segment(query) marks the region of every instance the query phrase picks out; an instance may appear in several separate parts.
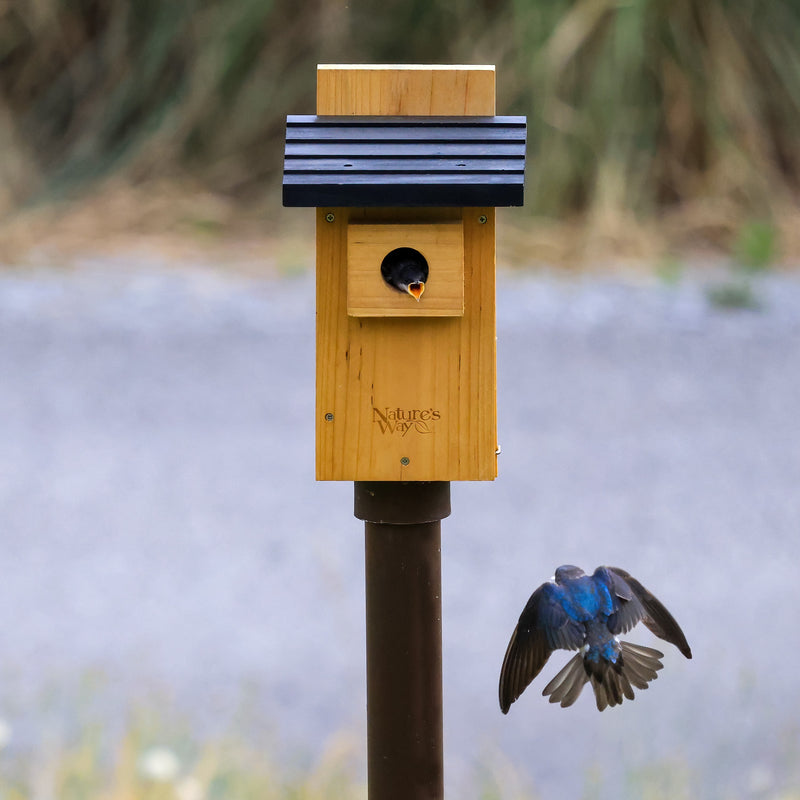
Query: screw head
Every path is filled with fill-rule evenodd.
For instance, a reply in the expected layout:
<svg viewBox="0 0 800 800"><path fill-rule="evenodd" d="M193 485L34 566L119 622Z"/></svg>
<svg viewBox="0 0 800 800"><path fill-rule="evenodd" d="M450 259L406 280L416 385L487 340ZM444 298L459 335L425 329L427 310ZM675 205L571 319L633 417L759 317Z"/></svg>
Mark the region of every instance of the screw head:
<svg viewBox="0 0 800 800"><path fill-rule="evenodd" d="M329 412L324 415L324 419L329 422L334 420L334 414L330 412Z"/></svg>
<svg viewBox="0 0 800 800"><path fill-rule="evenodd" d="M335 217L334 213L330 212L326 214L325 219L328 223L331 223L335 221Z"/></svg>
<svg viewBox="0 0 800 800"><path fill-rule="evenodd" d="M404 466L408 466L410 463L410 459L407 457L402 457L400 460L401 465Z"/></svg>
<svg viewBox="0 0 800 800"><path fill-rule="evenodd" d="M485 215L479 215L478 220L479 224L486 224L488 220L487 216Z"/></svg>

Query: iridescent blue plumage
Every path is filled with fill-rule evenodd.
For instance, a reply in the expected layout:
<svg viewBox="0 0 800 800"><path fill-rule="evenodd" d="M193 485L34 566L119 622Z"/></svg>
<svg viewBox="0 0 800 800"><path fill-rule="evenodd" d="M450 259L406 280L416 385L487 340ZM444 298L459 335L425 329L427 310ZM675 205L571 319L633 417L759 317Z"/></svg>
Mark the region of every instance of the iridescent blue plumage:
<svg viewBox="0 0 800 800"><path fill-rule="evenodd" d="M580 650L544 689L543 694L565 707L574 703L586 683L591 681L599 710L621 703L624 697L634 699L633 686L644 690L662 667L660 651L618 640L618 635L626 632L640 621L659 637L674 644L687 658L691 658L691 650L680 627L664 606L634 578L620 568L599 566L590 577L577 567L565 564L557 569L553 581L543 584L531 596L511 637L501 671L499 691L503 714L543 668L554 649Z"/></svg>

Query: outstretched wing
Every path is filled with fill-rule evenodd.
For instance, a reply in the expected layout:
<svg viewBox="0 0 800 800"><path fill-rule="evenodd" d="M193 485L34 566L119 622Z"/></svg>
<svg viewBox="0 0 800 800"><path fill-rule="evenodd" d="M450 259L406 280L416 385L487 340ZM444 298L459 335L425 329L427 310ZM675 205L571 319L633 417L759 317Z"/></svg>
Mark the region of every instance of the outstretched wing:
<svg viewBox="0 0 800 800"><path fill-rule="evenodd" d="M691 650L683 632L675 619L660 601L636 579L623 569L615 567L607 567L606 571L611 577L613 590L620 599L619 610L609 618L608 625L612 633L624 633L640 620L658 637L675 645L686 658L692 658ZM624 593L630 593L632 597L625 598Z"/></svg>
<svg viewBox="0 0 800 800"><path fill-rule="evenodd" d="M511 705L544 667L554 649L577 649L583 644L584 634L583 626L568 616L560 602L561 590L552 583L545 583L532 594L521 615L508 645L501 670L499 685L499 700L502 713L507 713Z"/></svg>

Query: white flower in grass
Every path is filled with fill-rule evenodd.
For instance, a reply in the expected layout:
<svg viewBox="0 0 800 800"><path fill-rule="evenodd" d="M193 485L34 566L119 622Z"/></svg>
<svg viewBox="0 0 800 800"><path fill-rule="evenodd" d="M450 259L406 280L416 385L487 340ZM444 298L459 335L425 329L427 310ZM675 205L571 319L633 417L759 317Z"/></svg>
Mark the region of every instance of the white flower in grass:
<svg viewBox="0 0 800 800"><path fill-rule="evenodd" d="M138 765L140 774L145 778L152 781L162 783L174 781L180 772L180 762L176 754L171 750L165 747L152 747L145 751L139 758Z"/></svg>

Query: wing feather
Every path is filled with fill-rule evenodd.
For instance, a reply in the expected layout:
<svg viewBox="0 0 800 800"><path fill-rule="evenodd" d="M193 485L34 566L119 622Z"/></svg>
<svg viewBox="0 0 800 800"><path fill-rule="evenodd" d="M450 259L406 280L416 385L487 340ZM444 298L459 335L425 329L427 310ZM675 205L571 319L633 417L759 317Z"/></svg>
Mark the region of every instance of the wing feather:
<svg viewBox="0 0 800 800"><path fill-rule="evenodd" d="M499 700L502 713L507 713L511 705L539 673L555 649L577 649L583 644L584 627L568 616L560 602L560 590L554 584L545 583L532 594L521 615L509 642L501 670L499 685Z"/></svg>
<svg viewBox="0 0 800 800"><path fill-rule="evenodd" d="M690 647L682 630L675 619L660 601L636 579L624 570L617 567L607 567L608 571L619 578L629 586L644 611L641 620L650 631L660 638L671 643L677 647L685 657L690 659L692 655ZM620 626L622 616L615 623ZM620 628L620 632L625 632L628 628Z"/></svg>

